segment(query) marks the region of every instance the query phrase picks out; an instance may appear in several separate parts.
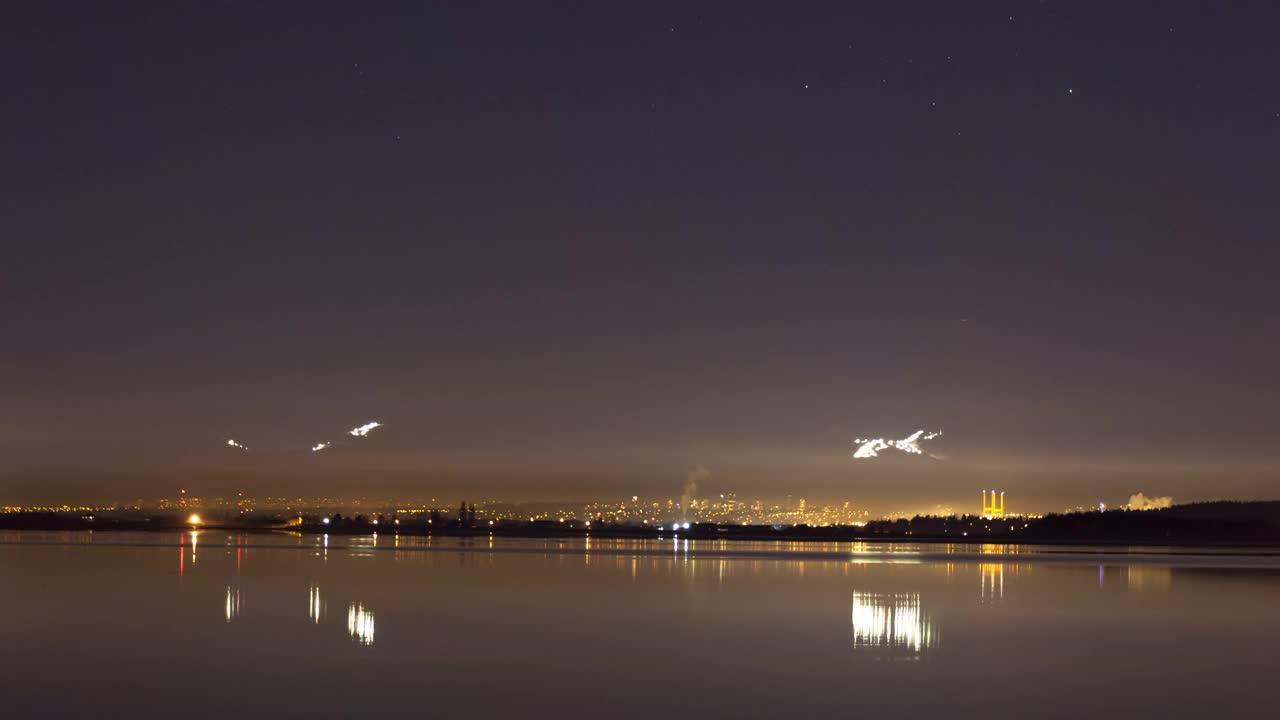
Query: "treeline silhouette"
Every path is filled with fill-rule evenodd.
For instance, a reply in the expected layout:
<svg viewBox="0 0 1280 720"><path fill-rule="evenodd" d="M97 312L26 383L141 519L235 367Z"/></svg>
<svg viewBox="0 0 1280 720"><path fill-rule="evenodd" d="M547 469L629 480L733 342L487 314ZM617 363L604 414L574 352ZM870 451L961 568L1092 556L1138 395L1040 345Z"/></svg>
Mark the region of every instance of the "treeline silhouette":
<svg viewBox="0 0 1280 720"><path fill-rule="evenodd" d="M1280 502L1227 502L1223 501L1182 505L1159 510L1139 511L1118 510L1103 512L1052 514L1031 523L1019 534L1023 539L1056 541L1065 540L1095 543L1120 542L1221 543L1280 543Z"/></svg>

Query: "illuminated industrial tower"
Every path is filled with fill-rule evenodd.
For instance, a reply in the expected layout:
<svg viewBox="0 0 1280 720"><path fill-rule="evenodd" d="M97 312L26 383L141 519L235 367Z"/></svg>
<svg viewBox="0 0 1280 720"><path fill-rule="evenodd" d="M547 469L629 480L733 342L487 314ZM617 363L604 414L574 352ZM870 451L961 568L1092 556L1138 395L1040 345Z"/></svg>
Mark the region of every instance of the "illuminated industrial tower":
<svg viewBox="0 0 1280 720"><path fill-rule="evenodd" d="M982 517L989 520L999 518L1003 518L1005 514L1004 495L1003 491L999 492L998 505L996 490L992 490L989 502L987 496L987 490L982 491L983 496Z"/></svg>

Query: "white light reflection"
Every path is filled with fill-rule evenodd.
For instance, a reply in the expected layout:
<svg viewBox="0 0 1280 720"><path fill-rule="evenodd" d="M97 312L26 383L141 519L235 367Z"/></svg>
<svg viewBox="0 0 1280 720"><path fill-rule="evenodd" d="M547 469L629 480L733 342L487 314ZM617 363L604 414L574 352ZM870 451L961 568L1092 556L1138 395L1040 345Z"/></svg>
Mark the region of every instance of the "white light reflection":
<svg viewBox="0 0 1280 720"><path fill-rule="evenodd" d="M229 623L240 617L241 611L241 596L239 587L227 586L225 598L225 620Z"/></svg>
<svg viewBox="0 0 1280 720"><path fill-rule="evenodd" d="M860 649L875 649L896 651L916 655L937 645L937 633L931 621L923 612L918 593L872 593L854 592L852 596L852 630L854 647Z"/></svg>
<svg viewBox="0 0 1280 720"><path fill-rule="evenodd" d="M324 614L324 603L318 586L313 585L310 589L308 604L309 608L308 613L309 618L315 624L319 624Z"/></svg>
<svg viewBox="0 0 1280 720"><path fill-rule="evenodd" d="M348 609L348 630L352 640L362 645L372 645L374 641L375 626L373 613L361 603L351 603Z"/></svg>

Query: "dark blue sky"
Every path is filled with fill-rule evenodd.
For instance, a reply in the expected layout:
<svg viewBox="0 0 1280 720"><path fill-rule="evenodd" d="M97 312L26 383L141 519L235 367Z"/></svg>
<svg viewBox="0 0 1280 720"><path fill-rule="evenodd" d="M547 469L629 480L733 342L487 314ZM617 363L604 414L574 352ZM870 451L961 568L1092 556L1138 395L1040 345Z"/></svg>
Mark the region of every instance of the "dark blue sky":
<svg viewBox="0 0 1280 720"><path fill-rule="evenodd" d="M961 502L997 483L1037 510L1145 493L1190 498L1275 496L1278 483L1277 192L1280 188L1280 10L1274 3L984 3L356 3L33 3L9 9L0 40L5 71L0 292L0 498L129 497L170 492L176 483L213 491L556 497L678 493L687 467L707 464L715 491L858 499L876 507ZM853 436L903 436L919 428L944 428L947 460L850 462ZM365 441L322 459L292 452L373 418L388 426ZM232 436L255 452L228 453Z"/></svg>

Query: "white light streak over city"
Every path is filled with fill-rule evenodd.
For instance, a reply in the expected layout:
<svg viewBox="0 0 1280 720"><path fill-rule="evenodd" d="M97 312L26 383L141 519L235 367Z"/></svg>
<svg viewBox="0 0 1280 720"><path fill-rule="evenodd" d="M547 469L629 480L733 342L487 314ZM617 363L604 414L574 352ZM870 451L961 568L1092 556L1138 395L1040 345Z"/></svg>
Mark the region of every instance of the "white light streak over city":
<svg viewBox="0 0 1280 720"><path fill-rule="evenodd" d="M907 437L899 440L889 440L882 438L863 439L861 438L854 440L859 446L853 455L853 459L866 459L878 457L880 452L891 449L914 455L925 455L936 458L932 453L928 453L921 448L920 444L926 441L932 440L941 436L941 431L927 433L923 430L918 430Z"/></svg>
<svg viewBox="0 0 1280 720"><path fill-rule="evenodd" d="M365 437L373 430L381 426L381 423L375 421L364 424L349 431L349 435L356 437Z"/></svg>

